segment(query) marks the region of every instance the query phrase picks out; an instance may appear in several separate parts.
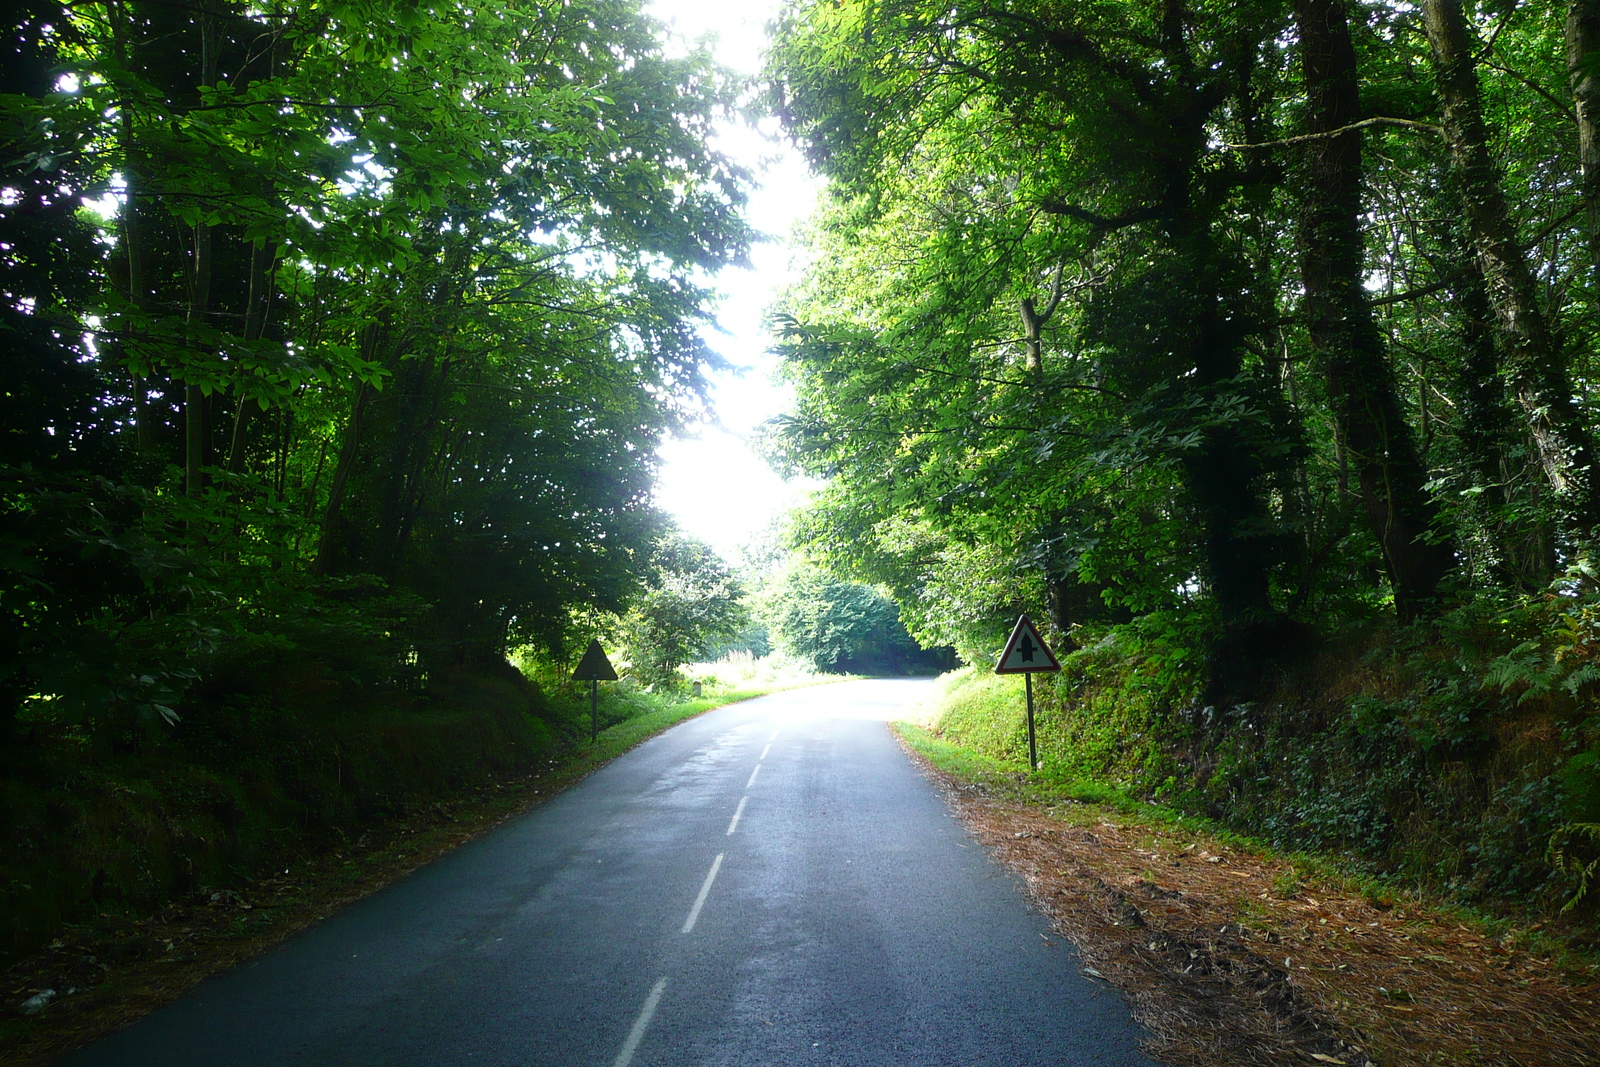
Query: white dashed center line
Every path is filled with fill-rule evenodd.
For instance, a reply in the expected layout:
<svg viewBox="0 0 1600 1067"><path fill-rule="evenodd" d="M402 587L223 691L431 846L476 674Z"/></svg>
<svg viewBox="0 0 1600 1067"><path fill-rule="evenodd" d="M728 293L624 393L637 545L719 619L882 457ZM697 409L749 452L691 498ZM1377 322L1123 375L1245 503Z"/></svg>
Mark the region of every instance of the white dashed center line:
<svg viewBox="0 0 1600 1067"><path fill-rule="evenodd" d="M731 836L735 831L747 803L748 797L746 796L741 799L731 820L725 835Z"/></svg>
<svg viewBox="0 0 1600 1067"><path fill-rule="evenodd" d="M692 932L702 908L708 896L724 858L724 854L719 853L715 858L682 928L682 933L687 934Z"/></svg>
<svg viewBox="0 0 1600 1067"><path fill-rule="evenodd" d="M613 1067L629 1067L632 1060L654 1014L667 984L667 978L663 977L653 987L624 1044L613 1063Z"/></svg>
<svg viewBox="0 0 1600 1067"><path fill-rule="evenodd" d="M754 769L747 783L746 787L747 791L754 783L762 765L759 762Z"/></svg>
<svg viewBox="0 0 1600 1067"><path fill-rule="evenodd" d="M770 751L771 745L770 741L763 750L759 759L764 760L767 756Z"/></svg>

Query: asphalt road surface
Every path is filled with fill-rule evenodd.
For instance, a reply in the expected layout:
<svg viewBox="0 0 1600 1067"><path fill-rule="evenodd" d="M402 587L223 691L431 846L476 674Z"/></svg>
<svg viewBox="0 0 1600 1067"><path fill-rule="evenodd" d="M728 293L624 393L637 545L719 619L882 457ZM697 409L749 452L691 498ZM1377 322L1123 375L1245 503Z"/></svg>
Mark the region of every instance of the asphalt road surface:
<svg viewBox="0 0 1600 1067"><path fill-rule="evenodd" d="M535 809L68 1060L72 1066L449 1065L664 1067L671 1065L1142 1065L1137 1030L1115 993L1080 975L1078 959L1025 904L1018 880L988 860L898 746L885 723L927 690L923 681L867 681L793 691L718 709L661 735Z"/></svg>

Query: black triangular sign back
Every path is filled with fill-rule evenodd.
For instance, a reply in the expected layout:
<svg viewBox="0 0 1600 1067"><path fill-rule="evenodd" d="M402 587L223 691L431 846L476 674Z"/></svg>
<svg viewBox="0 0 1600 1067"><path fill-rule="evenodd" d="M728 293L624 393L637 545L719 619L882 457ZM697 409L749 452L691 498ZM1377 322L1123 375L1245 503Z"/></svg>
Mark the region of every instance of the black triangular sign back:
<svg viewBox="0 0 1600 1067"><path fill-rule="evenodd" d="M592 639L587 649L573 673L573 680L617 680L618 676L597 639Z"/></svg>

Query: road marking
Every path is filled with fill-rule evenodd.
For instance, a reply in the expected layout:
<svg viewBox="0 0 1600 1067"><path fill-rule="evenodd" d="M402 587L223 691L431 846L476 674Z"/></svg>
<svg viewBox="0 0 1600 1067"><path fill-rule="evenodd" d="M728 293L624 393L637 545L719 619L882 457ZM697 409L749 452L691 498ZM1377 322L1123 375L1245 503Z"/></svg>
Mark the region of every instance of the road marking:
<svg viewBox="0 0 1600 1067"><path fill-rule="evenodd" d="M747 803L748 797L746 796L741 798L727 830L726 835L730 836L734 833L740 819Z"/></svg>
<svg viewBox="0 0 1600 1067"><path fill-rule="evenodd" d="M771 747L770 741L765 747L761 753L760 760L764 760L767 756L769 752Z"/></svg>
<svg viewBox="0 0 1600 1067"><path fill-rule="evenodd" d="M774 731L774 732L769 739L769 743L775 740L778 735L778 731Z"/></svg>
<svg viewBox="0 0 1600 1067"><path fill-rule="evenodd" d="M628 1067L632 1060L654 1014L667 984L667 978L663 977L653 987L624 1044L613 1063L613 1067Z"/></svg>
<svg viewBox="0 0 1600 1067"><path fill-rule="evenodd" d="M747 783L746 787L747 791L754 783L762 765L759 762L754 769Z"/></svg>
<svg viewBox="0 0 1600 1067"><path fill-rule="evenodd" d="M687 934L692 932L702 908L707 898L725 855L720 853L715 858L684 924L682 928L682 933Z"/></svg>

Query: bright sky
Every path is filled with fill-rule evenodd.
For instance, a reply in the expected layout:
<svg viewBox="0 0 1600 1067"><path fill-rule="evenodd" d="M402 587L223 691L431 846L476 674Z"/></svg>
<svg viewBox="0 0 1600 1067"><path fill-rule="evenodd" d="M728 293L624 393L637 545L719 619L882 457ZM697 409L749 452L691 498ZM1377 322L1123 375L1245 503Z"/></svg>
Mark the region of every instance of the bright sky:
<svg viewBox="0 0 1600 1067"><path fill-rule="evenodd" d="M790 394L776 379L777 360L766 351L770 344L762 318L794 267L788 239L798 221L810 211L820 187L800 158L775 138L744 126L727 126L717 146L749 169L757 170L760 187L751 195L750 218L755 227L773 239L753 249L753 270L725 270L717 279L722 296L717 328L704 331L707 343L741 371L715 375L712 385L717 424L699 428L697 437L666 442L659 452L663 462L655 499L686 531L710 544L727 559L779 514L802 501L808 485L784 482L754 453L751 444L762 423L786 409ZM756 74L765 45L765 25L777 13L778 0L654 0L650 9L688 41L714 34L713 49L721 64L742 74Z"/></svg>

